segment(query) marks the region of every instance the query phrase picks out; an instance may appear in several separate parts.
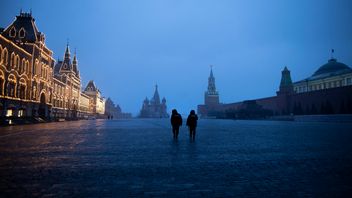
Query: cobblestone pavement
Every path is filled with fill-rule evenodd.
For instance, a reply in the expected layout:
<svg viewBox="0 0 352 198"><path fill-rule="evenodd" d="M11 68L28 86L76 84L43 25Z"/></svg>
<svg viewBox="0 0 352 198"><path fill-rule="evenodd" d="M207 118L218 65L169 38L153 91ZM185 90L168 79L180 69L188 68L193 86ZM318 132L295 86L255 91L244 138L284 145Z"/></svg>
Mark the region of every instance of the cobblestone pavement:
<svg viewBox="0 0 352 198"><path fill-rule="evenodd" d="M308 123L263 121L200 120L195 142L190 142L186 128L182 126L178 141L173 141L169 121L165 120L99 120L64 122L0 128L0 197L152 197L348 197L352 196L352 124Z"/></svg>

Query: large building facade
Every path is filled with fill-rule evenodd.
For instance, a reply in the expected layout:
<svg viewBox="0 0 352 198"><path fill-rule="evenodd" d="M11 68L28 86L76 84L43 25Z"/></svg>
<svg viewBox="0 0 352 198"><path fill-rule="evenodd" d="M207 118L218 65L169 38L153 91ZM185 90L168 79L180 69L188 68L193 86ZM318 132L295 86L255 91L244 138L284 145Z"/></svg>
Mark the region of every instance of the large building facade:
<svg viewBox="0 0 352 198"><path fill-rule="evenodd" d="M67 44L63 61L58 60L54 68L53 83L53 113L54 117L58 117L65 118L63 117L76 118L80 117L84 114L80 110L79 106L80 104L81 88L81 84L78 67L78 63L76 53L71 63L71 56L70 52L69 45Z"/></svg>
<svg viewBox="0 0 352 198"><path fill-rule="evenodd" d="M100 95L100 90L97 95L89 91L82 93L81 88L81 82L78 67L78 61L75 53L72 61L68 44L62 61L58 60L56 64L53 56L53 52L46 46L44 34L38 30L31 13L25 13L21 12L7 28L0 28L0 114L1 122L8 122L21 118L40 118L45 119L66 118L73 119L95 114L100 115L104 115L105 100Z"/></svg>
<svg viewBox="0 0 352 198"><path fill-rule="evenodd" d="M45 35L37 29L34 18L28 13L21 13L16 17L15 21L6 28L1 30L0 39L0 52L1 56L0 65L0 111L2 117L18 116L19 117L27 116L50 117L52 109L52 83L53 67L55 62L52 57L53 53L45 44Z"/></svg>
<svg viewBox="0 0 352 198"><path fill-rule="evenodd" d="M139 117L142 118L167 118L169 117L169 113L168 115L167 111L166 101L165 96L160 102L160 97L158 91L158 87L156 84L155 89L155 91L153 96L150 101L146 96L146 98L143 102Z"/></svg>
<svg viewBox="0 0 352 198"><path fill-rule="evenodd" d="M284 68L281 74L281 81L276 96L227 104L220 104L212 107L206 104L198 105L198 113L203 117L223 117L234 118L238 117L243 118L278 115L303 115L326 114L352 114L352 69L344 63L340 63L333 56L327 63L321 66L309 77L303 80L292 82L291 75L287 67Z"/></svg>
<svg viewBox="0 0 352 198"><path fill-rule="evenodd" d="M83 93L92 99L90 99L89 107L92 113L97 115L101 115L101 116L105 114L105 99L101 96L101 92L100 91L95 84L93 80L89 81Z"/></svg>

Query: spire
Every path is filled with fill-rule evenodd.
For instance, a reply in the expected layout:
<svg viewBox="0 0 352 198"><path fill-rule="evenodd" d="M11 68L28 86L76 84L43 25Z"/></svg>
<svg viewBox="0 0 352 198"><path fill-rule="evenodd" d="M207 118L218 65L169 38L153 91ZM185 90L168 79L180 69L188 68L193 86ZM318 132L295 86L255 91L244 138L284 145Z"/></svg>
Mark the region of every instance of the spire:
<svg viewBox="0 0 352 198"><path fill-rule="evenodd" d="M69 44L67 40L66 50L65 51L64 59L62 63L60 71L65 72L72 72L72 66L70 54Z"/></svg>
<svg viewBox="0 0 352 198"><path fill-rule="evenodd" d="M70 54L69 43L67 40L67 43L65 53L65 60L66 58L70 59Z"/></svg>
<svg viewBox="0 0 352 198"><path fill-rule="evenodd" d="M209 95L216 95L217 93L215 83L215 79L213 73L212 67L214 66L210 65L211 69L210 71L210 75L208 79L208 91L207 91Z"/></svg>
<svg viewBox="0 0 352 198"><path fill-rule="evenodd" d="M76 52L76 48L75 48L73 61L73 65L75 63L77 63Z"/></svg>
<svg viewBox="0 0 352 198"><path fill-rule="evenodd" d="M158 91L158 86L156 83L155 88L155 90L153 98L153 102L156 104L160 104L160 97Z"/></svg>
<svg viewBox="0 0 352 198"><path fill-rule="evenodd" d="M215 79L212 68L213 68L213 65L210 65L210 74L208 78L208 85L206 93L205 91L204 104L206 105L210 105L210 106L214 105L218 105L219 103L219 95L216 89L215 80Z"/></svg>
<svg viewBox="0 0 352 198"><path fill-rule="evenodd" d="M212 69L213 67L213 65L210 65L211 70L210 73L210 77L214 78Z"/></svg>
<svg viewBox="0 0 352 198"><path fill-rule="evenodd" d="M334 59L334 54L335 50L333 49L331 49L331 60Z"/></svg>
<svg viewBox="0 0 352 198"><path fill-rule="evenodd" d="M77 76L78 77L79 77L78 64L76 53L76 49L75 47L73 62L72 63L73 67L73 71Z"/></svg>

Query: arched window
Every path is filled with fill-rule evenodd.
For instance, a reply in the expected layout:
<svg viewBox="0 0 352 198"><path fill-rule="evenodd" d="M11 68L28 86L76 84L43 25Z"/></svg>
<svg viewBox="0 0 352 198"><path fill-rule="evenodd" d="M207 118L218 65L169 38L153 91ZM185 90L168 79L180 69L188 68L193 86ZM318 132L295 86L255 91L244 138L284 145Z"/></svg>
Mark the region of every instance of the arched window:
<svg viewBox="0 0 352 198"><path fill-rule="evenodd" d="M20 69L20 65L21 65L20 59L18 55L16 55L16 66L15 66L18 71Z"/></svg>
<svg viewBox="0 0 352 198"><path fill-rule="evenodd" d="M12 74L10 74L8 78L7 89L7 96L14 97L16 97L16 79L14 75Z"/></svg>
<svg viewBox="0 0 352 198"><path fill-rule="evenodd" d="M16 30L14 26L10 29L9 36L13 38L16 36Z"/></svg>
<svg viewBox="0 0 352 198"><path fill-rule="evenodd" d="M26 64L26 68L25 69L27 73L28 73L32 72L30 70L29 64L29 61L27 59Z"/></svg>
<svg viewBox="0 0 352 198"><path fill-rule="evenodd" d="M0 70L0 95L4 95L4 89L5 77L4 73Z"/></svg>
<svg viewBox="0 0 352 198"><path fill-rule="evenodd" d="M33 75L37 74L38 69L39 65L39 63L38 59L35 59L35 62L33 70Z"/></svg>
<svg viewBox="0 0 352 198"><path fill-rule="evenodd" d="M25 36L25 31L23 27L22 27L19 32L19 36L20 38L24 38Z"/></svg>
<svg viewBox="0 0 352 198"><path fill-rule="evenodd" d="M36 82L34 82L32 88L32 99L35 100L36 100L37 94Z"/></svg>
<svg viewBox="0 0 352 198"><path fill-rule="evenodd" d="M18 93L18 97L22 99L26 99L27 98L26 95L26 91L27 85L25 84L27 84L25 79L23 78L21 78L19 82Z"/></svg>
<svg viewBox="0 0 352 198"><path fill-rule="evenodd" d="M16 64L15 62L16 62L15 54L13 53L11 53L10 66L10 68L14 68Z"/></svg>
<svg viewBox="0 0 352 198"><path fill-rule="evenodd" d="M5 68L8 64L8 53L7 48L4 48L1 55L2 62L5 66Z"/></svg>
<svg viewBox="0 0 352 198"><path fill-rule="evenodd" d="M23 57L22 62L20 72L21 73L25 72L26 68L26 62L24 58Z"/></svg>

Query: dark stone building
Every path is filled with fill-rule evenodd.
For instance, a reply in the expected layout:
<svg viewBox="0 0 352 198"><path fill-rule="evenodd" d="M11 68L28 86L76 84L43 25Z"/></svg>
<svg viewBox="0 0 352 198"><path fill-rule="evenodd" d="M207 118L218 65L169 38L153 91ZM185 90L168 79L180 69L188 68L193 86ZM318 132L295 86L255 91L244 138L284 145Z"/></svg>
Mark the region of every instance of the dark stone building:
<svg viewBox="0 0 352 198"><path fill-rule="evenodd" d="M145 99L142 106L139 117L142 118L168 118L169 116L169 114L167 112L166 100L164 97L161 102L160 99L160 97L158 91L158 87L156 84L154 95L151 100L148 100L148 98Z"/></svg>
<svg viewBox="0 0 352 198"><path fill-rule="evenodd" d="M122 111L119 105L117 104L116 106L114 103L110 98L108 98L105 103L105 115L110 119L125 119L132 118L132 117L131 113L126 113L122 112Z"/></svg>
<svg viewBox="0 0 352 198"><path fill-rule="evenodd" d="M206 104L202 105L198 105L198 113L203 117L248 118L252 118L265 117L275 115L300 115L331 114L352 114L352 69L345 64L338 62L335 58L331 58L327 63L319 67L317 71L313 73L313 75L303 80L292 83L290 72L285 66L282 75L279 90L275 96L264 98L227 104L220 104L216 106L211 106Z"/></svg>

